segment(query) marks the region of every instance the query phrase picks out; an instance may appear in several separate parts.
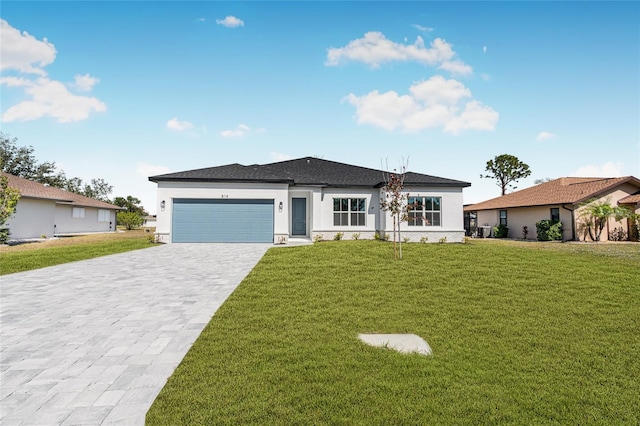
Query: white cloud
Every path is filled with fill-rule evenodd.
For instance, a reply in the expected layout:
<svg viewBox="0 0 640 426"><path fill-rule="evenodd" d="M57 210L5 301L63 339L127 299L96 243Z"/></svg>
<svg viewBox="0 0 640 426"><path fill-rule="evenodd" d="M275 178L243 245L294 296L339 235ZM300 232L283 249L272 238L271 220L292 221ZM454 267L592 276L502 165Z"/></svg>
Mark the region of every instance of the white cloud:
<svg viewBox="0 0 640 426"><path fill-rule="evenodd" d="M172 171L168 167L161 165L157 165L151 164L144 162L140 162L136 164L136 174L147 177L169 173Z"/></svg>
<svg viewBox="0 0 640 426"><path fill-rule="evenodd" d="M83 120L89 117L91 112L101 112L106 111L107 107L105 103L94 97L76 95L70 92L68 88L74 88L79 91L90 91L99 80L89 75L76 75L73 83L67 85L59 81L49 79L43 68L55 61L57 53L54 45L45 38L39 40L24 31L20 31L12 26L5 20L0 19L0 70L12 70L22 74L35 74L40 77L9 76L0 78L0 85L13 88L22 88L27 99L7 108L0 117L1 122L29 121L44 117L51 117L60 123L65 123Z"/></svg>
<svg viewBox="0 0 640 426"><path fill-rule="evenodd" d="M183 131L188 130L193 128L193 124L191 122L187 121L181 121L176 117L173 118L167 121L166 126L169 129L177 131Z"/></svg>
<svg viewBox="0 0 640 426"><path fill-rule="evenodd" d="M230 138L238 138L246 136L248 133L252 132L258 134L262 134L266 132L266 128L260 128L253 130L248 126L244 124L239 124L235 129L224 130L219 133L221 137Z"/></svg>
<svg viewBox="0 0 640 426"><path fill-rule="evenodd" d="M50 80L46 77L41 77L34 81L22 78L8 77L0 79L0 83L10 87L23 86L25 92L31 99L17 104L8 108L1 116L1 122L28 121L47 116L55 118L58 123L65 123L83 120L87 118L91 112L104 112L107 108L106 104L94 97L80 96L72 94L62 82Z"/></svg>
<svg viewBox="0 0 640 426"><path fill-rule="evenodd" d="M203 17L196 19L200 22L204 22L207 20Z"/></svg>
<svg viewBox="0 0 640 426"><path fill-rule="evenodd" d="M93 77L88 74L82 75L76 74L74 77L74 86L77 90L87 92L92 90L94 85L101 81L97 78Z"/></svg>
<svg viewBox="0 0 640 426"><path fill-rule="evenodd" d="M622 176L623 164L621 163L614 163L610 161L600 165L588 165L581 167L571 174L571 176L580 177L618 177Z"/></svg>
<svg viewBox="0 0 640 426"><path fill-rule="evenodd" d="M402 125L403 119L418 112L420 107L410 95L398 95L395 91L391 91L381 94L378 90L374 90L366 95L359 97L352 93L346 96L343 100L355 106L358 124L369 124L389 130L393 130L397 127Z"/></svg>
<svg viewBox="0 0 640 426"><path fill-rule="evenodd" d="M1 77L0 80L0 84L3 84L9 87L20 87L29 86L33 84L33 81L25 78L19 77L15 77L9 76L11 77Z"/></svg>
<svg viewBox="0 0 640 426"><path fill-rule="evenodd" d="M499 117L498 113L491 108L472 98L471 91L461 83L455 80L447 80L441 76L434 76L428 80L415 83L409 88L409 94L401 95L394 91L382 93L376 90L362 96L357 96L352 93L341 100L356 106L356 115L358 124L370 124L390 131L399 128L404 131L411 132L432 128L442 128L444 132L456 135L465 130L494 130ZM461 101L466 98L470 98L465 103Z"/></svg>
<svg viewBox="0 0 640 426"><path fill-rule="evenodd" d="M419 82L410 87L410 91L414 98L423 102L428 105L443 103L450 105L455 105L461 98L471 97L471 91L460 82L452 79L447 80L440 75L432 76L429 80Z"/></svg>
<svg viewBox="0 0 640 426"><path fill-rule="evenodd" d="M441 64L438 68L448 71L453 74L463 75L472 74L472 67L466 64L459 60L454 60L452 61L446 61Z"/></svg>
<svg viewBox="0 0 640 426"><path fill-rule="evenodd" d="M499 114L491 108L478 101L474 100L466 103L464 111L446 124L444 131L455 135L459 134L462 130L486 130L484 131L494 130L499 117Z"/></svg>
<svg viewBox="0 0 640 426"><path fill-rule="evenodd" d="M539 133L536 138L537 141L541 141L549 139L555 138L557 135L553 133L545 131L543 131Z"/></svg>
<svg viewBox="0 0 640 426"><path fill-rule="evenodd" d="M413 24L412 26L420 31L427 33L432 32L434 29L435 28L427 27L417 24Z"/></svg>
<svg viewBox="0 0 640 426"><path fill-rule="evenodd" d="M47 74L42 68L54 61L57 53L54 45L45 38L39 40L26 32L21 32L17 29L11 26L6 20L0 19L0 39L3 41L0 44L0 59L1 57L0 70L12 69L24 73L38 74L43 76Z"/></svg>
<svg viewBox="0 0 640 426"><path fill-rule="evenodd" d="M433 66L458 74L468 74L472 73L472 68L456 58L456 54L453 50L451 45L441 38L437 38L430 43L430 47L426 47L423 39L419 35L414 44L406 44L396 43L388 39L381 32L366 32L362 38L350 41L346 46L339 48L328 48L326 66L335 66L344 61L353 61L362 62L375 68L386 62L397 61L415 61L426 65Z"/></svg>
<svg viewBox="0 0 640 426"><path fill-rule="evenodd" d="M291 160L293 157L287 154L285 154L277 152L270 152L270 156L272 160L277 162Z"/></svg>
<svg viewBox="0 0 640 426"><path fill-rule="evenodd" d="M217 24L222 25L229 28L233 28L241 26L244 26L244 21L234 16L227 16L226 18L222 20L218 19L216 21Z"/></svg>
<svg viewBox="0 0 640 426"><path fill-rule="evenodd" d="M486 53L487 51L487 46L483 46L483 53Z"/></svg>

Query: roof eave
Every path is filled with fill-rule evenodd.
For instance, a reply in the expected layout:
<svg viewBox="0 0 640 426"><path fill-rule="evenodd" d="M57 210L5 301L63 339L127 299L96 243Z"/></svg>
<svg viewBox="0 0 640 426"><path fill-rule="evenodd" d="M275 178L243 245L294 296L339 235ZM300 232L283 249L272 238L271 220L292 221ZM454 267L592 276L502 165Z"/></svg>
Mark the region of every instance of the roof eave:
<svg viewBox="0 0 640 426"><path fill-rule="evenodd" d="M429 187L446 187L459 188L470 187L472 183L462 182L404 182L404 187L410 186ZM386 182L381 182L373 186L376 188L381 188L385 186Z"/></svg>
<svg viewBox="0 0 640 426"><path fill-rule="evenodd" d="M563 202L555 202L534 204L522 205L507 205L495 206L483 208L476 208L475 205L471 205L464 207L464 211L484 211L488 210L509 209L522 208L539 207L561 205L572 205L576 206L580 203L576 202L567 201Z"/></svg>
<svg viewBox="0 0 640 426"><path fill-rule="evenodd" d="M243 178L239 179L221 178L201 178L183 177L161 178L153 177L149 177L149 180L156 183L161 182L217 182L224 183L222 182L237 183L275 183L292 184L294 180L286 179L249 179Z"/></svg>

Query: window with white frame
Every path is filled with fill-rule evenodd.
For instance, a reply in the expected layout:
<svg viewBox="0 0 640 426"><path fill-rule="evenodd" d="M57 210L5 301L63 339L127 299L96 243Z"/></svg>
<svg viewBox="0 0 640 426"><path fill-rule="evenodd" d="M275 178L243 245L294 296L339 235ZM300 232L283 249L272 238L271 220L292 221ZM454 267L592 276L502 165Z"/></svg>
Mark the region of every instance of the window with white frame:
<svg viewBox="0 0 640 426"><path fill-rule="evenodd" d="M72 212L72 217L76 219L81 219L85 217L85 208L81 207L73 207Z"/></svg>
<svg viewBox="0 0 640 426"><path fill-rule="evenodd" d="M499 213L499 224L502 225L507 226L507 211L505 210L500 210Z"/></svg>
<svg viewBox="0 0 640 426"><path fill-rule="evenodd" d="M409 211L408 226L441 226L441 197L409 197L408 202L408 209Z"/></svg>
<svg viewBox="0 0 640 426"><path fill-rule="evenodd" d="M98 222L109 222L110 220L110 211L108 210L99 209L98 212Z"/></svg>
<svg viewBox="0 0 640 426"><path fill-rule="evenodd" d="M365 226L366 214L366 202L365 198L333 198L334 226Z"/></svg>

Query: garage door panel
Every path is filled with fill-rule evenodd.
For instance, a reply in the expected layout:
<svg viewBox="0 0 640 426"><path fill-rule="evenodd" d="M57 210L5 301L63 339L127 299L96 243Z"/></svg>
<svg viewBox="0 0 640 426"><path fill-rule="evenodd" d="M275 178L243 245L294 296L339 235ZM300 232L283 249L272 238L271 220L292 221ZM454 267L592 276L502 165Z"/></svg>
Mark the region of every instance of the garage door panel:
<svg viewBox="0 0 640 426"><path fill-rule="evenodd" d="M173 205L172 238L173 242L273 242L274 200L229 200L193 199L175 199Z"/></svg>

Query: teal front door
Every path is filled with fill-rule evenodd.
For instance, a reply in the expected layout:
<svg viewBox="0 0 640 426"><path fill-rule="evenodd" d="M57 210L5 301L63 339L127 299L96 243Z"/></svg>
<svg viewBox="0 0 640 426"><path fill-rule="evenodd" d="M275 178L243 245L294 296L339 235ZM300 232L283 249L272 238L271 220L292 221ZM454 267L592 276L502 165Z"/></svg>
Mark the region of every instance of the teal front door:
<svg viewBox="0 0 640 426"><path fill-rule="evenodd" d="M306 219L306 198L292 198L292 235L297 236L304 236L307 234Z"/></svg>

